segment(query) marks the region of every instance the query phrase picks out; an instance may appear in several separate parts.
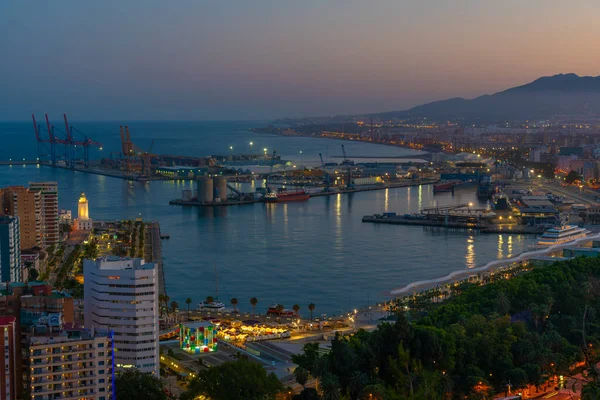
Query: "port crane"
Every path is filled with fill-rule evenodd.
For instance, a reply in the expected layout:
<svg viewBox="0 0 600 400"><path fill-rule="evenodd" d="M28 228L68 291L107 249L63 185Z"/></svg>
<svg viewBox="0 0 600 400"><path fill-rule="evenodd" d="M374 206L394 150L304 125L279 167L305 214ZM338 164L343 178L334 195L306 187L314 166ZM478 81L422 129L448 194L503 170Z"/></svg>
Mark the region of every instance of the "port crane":
<svg viewBox="0 0 600 400"><path fill-rule="evenodd" d="M266 190L266 194L275 193L275 191L271 188L270 183L270 178L273 173L276 156L276 152L274 149L273 153L270 166L269 174L267 175Z"/></svg>
<svg viewBox="0 0 600 400"><path fill-rule="evenodd" d="M329 192L330 190L330 176L328 172L326 170L325 164L321 153L319 153L319 155L323 171L323 181L325 185L324 192Z"/></svg>
<svg viewBox="0 0 600 400"><path fill-rule="evenodd" d="M347 177L346 188L347 189L354 189L354 185L352 181L352 166L354 162L348 159L346 153L344 145L342 143L343 160L342 165L346 166L348 171Z"/></svg>
<svg viewBox="0 0 600 400"><path fill-rule="evenodd" d="M82 160L85 167L89 167L89 147L95 146L102 150L102 144L94 141L72 126L69 125L66 114L63 114L66 138L61 138L54 132L60 130L54 126L50 124L49 119L47 114L45 114L46 124L48 132L48 139L43 139L40 134L41 129L36 123L34 114L32 114L36 139L38 143L38 154L40 159L46 154L42 154L40 144L47 143L50 145L50 157L52 165L56 165L59 158L64 159L66 166L74 168L77 161L77 146L83 147L83 156ZM64 156L58 156L58 145L64 146ZM84 136L84 140L76 140L74 136L75 132Z"/></svg>
<svg viewBox="0 0 600 400"><path fill-rule="evenodd" d="M152 142L148 150L146 151L142 149L134 143L132 141L128 126L120 126L120 130L122 153L125 158L125 170L128 175L133 174L134 170L140 170L140 176L149 177L152 175L151 162L152 164L152 158L158 155L151 153L154 145L154 139ZM139 158L141 164L137 166L136 158Z"/></svg>

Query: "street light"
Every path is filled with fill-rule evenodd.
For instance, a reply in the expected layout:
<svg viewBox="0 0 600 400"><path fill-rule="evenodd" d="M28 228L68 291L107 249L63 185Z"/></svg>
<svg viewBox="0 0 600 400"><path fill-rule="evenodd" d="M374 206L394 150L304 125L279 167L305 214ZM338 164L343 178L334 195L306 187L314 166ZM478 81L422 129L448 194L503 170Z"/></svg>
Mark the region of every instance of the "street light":
<svg viewBox="0 0 600 400"><path fill-rule="evenodd" d="M469 203L468 204L468 211L470 214L471 210L470 209L473 205L473 203L471 202Z"/></svg>

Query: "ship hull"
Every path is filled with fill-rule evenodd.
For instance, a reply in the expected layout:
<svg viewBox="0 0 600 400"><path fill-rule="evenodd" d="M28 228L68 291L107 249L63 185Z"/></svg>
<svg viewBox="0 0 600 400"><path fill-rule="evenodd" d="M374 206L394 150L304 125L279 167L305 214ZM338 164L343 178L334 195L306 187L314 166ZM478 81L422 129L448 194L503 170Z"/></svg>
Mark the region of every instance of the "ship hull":
<svg viewBox="0 0 600 400"><path fill-rule="evenodd" d="M309 200L310 196L307 192L302 191L297 193L283 193L277 194L277 198L268 198L264 200L271 203L286 202L296 202L305 201Z"/></svg>

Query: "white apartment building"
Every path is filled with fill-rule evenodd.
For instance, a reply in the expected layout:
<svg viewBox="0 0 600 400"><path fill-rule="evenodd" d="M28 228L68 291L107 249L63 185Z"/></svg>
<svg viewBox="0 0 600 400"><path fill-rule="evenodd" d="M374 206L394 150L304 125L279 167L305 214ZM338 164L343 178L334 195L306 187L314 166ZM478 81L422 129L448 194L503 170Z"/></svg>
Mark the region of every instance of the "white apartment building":
<svg viewBox="0 0 600 400"><path fill-rule="evenodd" d="M128 368L135 367L143 372L159 374L159 322L158 279L157 266L153 263L146 263L143 259L137 258L102 257L95 260L84 260L84 303L86 328L110 329L114 331L115 355L115 364L117 368Z"/></svg>
<svg viewBox="0 0 600 400"><path fill-rule="evenodd" d="M58 182L29 182L29 190L35 192L41 192L42 210L42 246L47 247L59 243L59 223L58 200Z"/></svg>
<svg viewBox="0 0 600 400"><path fill-rule="evenodd" d="M30 367L27 374L30 387L31 400L52 400L57 399L74 400L79 399L102 400L113 400L112 347L112 339L109 332L99 332L78 330L57 334L47 334L43 336L35 336L30 339L29 348Z"/></svg>

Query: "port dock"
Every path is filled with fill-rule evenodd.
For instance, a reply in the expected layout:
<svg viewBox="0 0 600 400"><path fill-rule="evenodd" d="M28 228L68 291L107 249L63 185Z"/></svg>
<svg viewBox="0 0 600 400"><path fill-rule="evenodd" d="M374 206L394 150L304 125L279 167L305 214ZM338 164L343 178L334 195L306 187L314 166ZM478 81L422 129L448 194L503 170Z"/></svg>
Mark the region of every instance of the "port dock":
<svg viewBox="0 0 600 400"><path fill-rule="evenodd" d="M227 184L227 188L233 191L237 197L236 199L230 199L219 201L211 200L207 192L211 190L211 183L207 187L206 179L199 180L198 192L201 196L192 197L189 190L184 194L184 198L169 201L169 205L175 205L201 207L221 207L264 203L263 197L255 198L253 194L243 193L236 190ZM414 186L434 184L439 180L433 179L415 179L402 182L393 182L361 186L349 189L343 189L332 191L324 191L309 193L309 197L335 196L334 195L399 188ZM204 198L204 201L198 201L198 198Z"/></svg>
<svg viewBox="0 0 600 400"><path fill-rule="evenodd" d="M407 225L444 228L453 229L477 230L481 233L500 233L523 234L539 234L543 232L542 228L538 227L526 226L512 223L504 224L497 224L492 222L490 217L486 217L485 214L481 214L481 210L467 210L466 213L428 212L417 214L398 215L395 213L389 213L369 215L363 217L362 222L370 223L400 225Z"/></svg>

